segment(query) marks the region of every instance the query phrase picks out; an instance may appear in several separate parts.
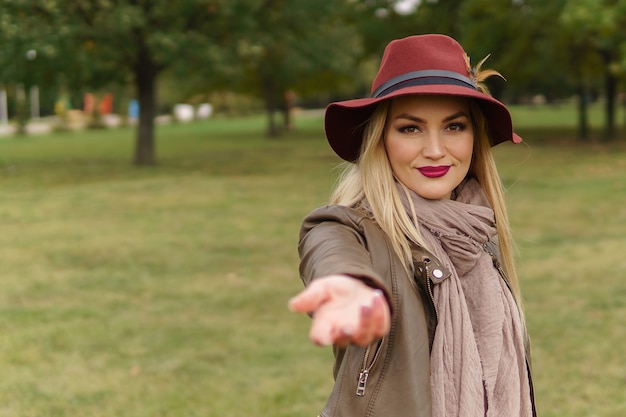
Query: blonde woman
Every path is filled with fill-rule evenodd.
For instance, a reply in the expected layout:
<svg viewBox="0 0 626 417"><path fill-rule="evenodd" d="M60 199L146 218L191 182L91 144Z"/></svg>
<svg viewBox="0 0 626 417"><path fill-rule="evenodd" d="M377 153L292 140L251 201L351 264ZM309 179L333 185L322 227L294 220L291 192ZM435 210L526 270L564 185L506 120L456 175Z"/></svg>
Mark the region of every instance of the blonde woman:
<svg viewBox="0 0 626 417"><path fill-rule="evenodd" d="M511 235L500 181L490 148L503 141L522 142L513 131L510 113L503 104L488 94L480 82L497 72L472 67L462 47L453 39L443 35L420 35L393 41L386 48L370 97L329 104L325 116L325 129L330 146L347 164L327 206L316 209L304 220L300 236L300 274L306 288L289 302L291 310L312 315L310 339L318 345L334 345L334 388L320 416L437 416L535 416L535 410L527 336L519 286L513 260Z"/></svg>

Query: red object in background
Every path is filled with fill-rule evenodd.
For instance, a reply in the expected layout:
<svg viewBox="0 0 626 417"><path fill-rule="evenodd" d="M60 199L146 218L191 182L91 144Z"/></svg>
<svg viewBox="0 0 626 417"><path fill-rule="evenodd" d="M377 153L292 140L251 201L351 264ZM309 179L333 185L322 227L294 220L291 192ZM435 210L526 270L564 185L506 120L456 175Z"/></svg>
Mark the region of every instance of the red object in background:
<svg viewBox="0 0 626 417"><path fill-rule="evenodd" d="M101 115L108 114L112 113L113 109L113 96L111 93L107 93L102 99L99 104L99 111Z"/></svg>

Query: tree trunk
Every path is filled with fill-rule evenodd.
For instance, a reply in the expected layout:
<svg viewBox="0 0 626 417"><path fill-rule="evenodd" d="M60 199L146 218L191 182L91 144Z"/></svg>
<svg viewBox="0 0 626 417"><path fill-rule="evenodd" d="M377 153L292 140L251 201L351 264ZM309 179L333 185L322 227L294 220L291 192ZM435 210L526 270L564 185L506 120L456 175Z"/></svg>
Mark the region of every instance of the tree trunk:
<svg viewBox="0 0 626 417"><path fill-rule="evenodd" d="M579 46L571 46L570 55L572 58L571 65L575 73L577 86L576 85L576 90L578 97L578 139L581 141L586 141L589 137L588 114L588 92L586 86L582 65L578 57L582 55L583 51L583 48Z"/></svg>
<svg viewBox="0 0 626 417"><path fill-rule="evenodd" d="M605 93L606 97L605 106L605 126L604 139L608 141L615 139L615 114L617 91L617 79L608 68L605 74Z"/></svg>
<svg viewBox="0 0 626 417"><path fill-rule="evenodd" d="M156 82L159 69L153 60L150 52L145 45L140 45L137 56L137 61L135 65L135 80L139 106L139 118L135 145L134 160L134 164L140 166L154 165L156 161L155 153L154 121L156 114Z"/></svg>
<svg viewBox="0 0 626 417"><path fill-rule="evenodd" d="M16 87L16 102L17 110L16 108L17 132L18 135L26 135L26 126L28 122L28 104L26 100L26 96L24 86L23 84L17 84Z"/></svg>
<svg viewBox="0 0 626 417"><path fill-rule="evenodd" d="M605 124L604 139L609 141L615 138L615 104L617 92L617 79L610 69L615 57L613 52L609 50L599 51L603 61L605 71L604 75L605 93Z"/></svg>
<svg viewBox="0 0 626 417"><path fill-rule="evenodd" d="M588 125L588 104L587 92L582 81L579 81L578 90L578 94L579 98L578 103L578 134L579 140L584 141L588 140L588 134L589 130Z"/></svg>
<svg viewBox="0 0 626 417"><path fill-rule="evenodd" d="M268 108L267 110L268 122L267 132L267 136L271 138L275 138L279 136L279 130L276 123L275 118L275 109L272 109Z"/></svg>
<svg viewBox="0 0 626 417"><path fill-rule="evenodd" d="M626 95L622 95L621 98L621 104L623 112L623 116L622 127L626 132Z"/></svg>

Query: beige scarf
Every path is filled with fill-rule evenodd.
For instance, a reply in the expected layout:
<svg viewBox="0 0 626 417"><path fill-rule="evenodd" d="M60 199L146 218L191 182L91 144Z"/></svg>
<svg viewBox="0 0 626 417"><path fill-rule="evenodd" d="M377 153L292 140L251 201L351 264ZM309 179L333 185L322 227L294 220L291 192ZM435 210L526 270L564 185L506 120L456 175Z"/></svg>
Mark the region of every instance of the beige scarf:
<svg viewBox="0 0 626 417"><path fill-rule="evenodd" d="M532 415L530 389L524 349L524 336L518 309L510 290L493 265L491 258L482 245L496 237L495 217L477 180L468 180L459 186L457 200L427 200L410 191L408 193L414 205L421 233L430 250L451 272L451 276L434 286L434 300L439 318L431 353L431 380L433 417L517 417L528 417ZM408 212L412 217L408 199L403 199ZM405 193L401 188L400 194L405 197Z"/></svg>

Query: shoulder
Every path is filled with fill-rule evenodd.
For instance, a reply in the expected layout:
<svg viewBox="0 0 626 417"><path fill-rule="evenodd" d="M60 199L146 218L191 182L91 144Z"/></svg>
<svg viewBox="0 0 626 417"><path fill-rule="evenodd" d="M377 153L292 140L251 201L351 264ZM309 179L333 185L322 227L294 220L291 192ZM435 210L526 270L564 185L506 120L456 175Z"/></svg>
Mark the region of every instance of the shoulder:
<svg viewBox="0 0 626 417"><path fill-rule="evenodd" d="M367 250L379 250L391 246L388 237L369 212L362 208L356 208L338 205L327 205L315 209L305 217L301 226L299 237L299 245L314 246L321 244L328 246L334 244L337 248L357 244Z"/></svg>
<svg viewBox="0 0 626 417"><path fill-rule="evenodd" d="M365 223L374 223L373 219L362 209L349 207L340 205L327 205L315 209L306 216L303 221L300 232L301 237L317 226L323 223L335 223L350 227L356 230L363 230Z"/></svg>

